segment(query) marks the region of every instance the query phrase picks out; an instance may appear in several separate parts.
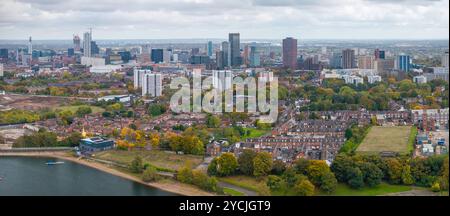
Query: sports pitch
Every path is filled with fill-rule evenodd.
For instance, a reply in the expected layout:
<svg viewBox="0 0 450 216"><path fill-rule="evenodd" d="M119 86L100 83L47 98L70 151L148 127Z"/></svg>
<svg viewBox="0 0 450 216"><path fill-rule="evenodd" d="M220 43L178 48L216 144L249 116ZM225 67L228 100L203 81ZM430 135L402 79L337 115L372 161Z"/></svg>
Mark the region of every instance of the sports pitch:
<svg viewBox="0 0 450 216"><path fill-rule="evenodd" d="M383 127L378 126L372 127L367 135L359 146L356 151L359 153L370 153L389 152L408 153L408 143L409 137L411 130L410 126Z"/></svg>

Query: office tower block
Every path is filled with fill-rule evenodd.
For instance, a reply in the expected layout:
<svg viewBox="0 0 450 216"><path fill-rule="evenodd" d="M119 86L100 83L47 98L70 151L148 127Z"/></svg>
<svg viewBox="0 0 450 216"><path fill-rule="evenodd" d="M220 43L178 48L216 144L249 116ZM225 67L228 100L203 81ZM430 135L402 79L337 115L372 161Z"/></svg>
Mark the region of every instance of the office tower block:
<svg viewBox="0 0 450 216"><path fill-rule="evenodd" d="M283 52L283 66L291 69L292 70L298 69L297 68L297 39L291 38L293 37L289 37L284 39L283 40L283 48L282 46Z"/></svg>

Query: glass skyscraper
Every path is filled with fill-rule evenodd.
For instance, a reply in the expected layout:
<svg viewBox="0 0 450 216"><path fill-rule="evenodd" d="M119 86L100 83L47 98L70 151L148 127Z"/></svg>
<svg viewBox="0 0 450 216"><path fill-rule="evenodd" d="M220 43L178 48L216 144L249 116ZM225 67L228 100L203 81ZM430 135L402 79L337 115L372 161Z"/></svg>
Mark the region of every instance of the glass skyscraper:
<svg viewBox="0 0 450 216"><path fill-rule="evenodd" d="M213 50L213 46L212 41L208 41L207 46L207 54L210 58L212 56Z"/></svg>
<svg viewBox="0 0 450 216"><path fill-rule="evenodd" d="M409 55L402 55L404 54L397 56L397 69L407 72L409 72L410 68L410 62L411 60Z"/></svg>
<svg viewBox="0 0 450 216"><path fill-rule="evenodd" d="M156 63L160 63L164 61L164 50L162 49L152 49L151 52L151 61L155 62Z"/></svg>
<svg viewBox="0 0 450 216"><path fill-rule="evenodd" d="M242 61L241 62L240 47L240 34L238 33L231 33L230 32L229 37L230 53L229 51L230 58L229 58L231 67L236 67L241 65Z"/></svg>

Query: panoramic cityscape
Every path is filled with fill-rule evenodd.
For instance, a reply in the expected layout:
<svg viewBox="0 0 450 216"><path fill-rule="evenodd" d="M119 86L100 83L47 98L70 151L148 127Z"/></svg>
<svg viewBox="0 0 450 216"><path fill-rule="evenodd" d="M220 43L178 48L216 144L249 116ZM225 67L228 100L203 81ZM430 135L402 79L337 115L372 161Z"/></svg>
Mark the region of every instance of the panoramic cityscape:
<svg viewBox="0 0 450 216"><path fill-rule="evenodd" d="M281 1L251 0L222 2L212 1L140 1L129 5L105 0L83 6L84 1L48 1L6 0L0 5L0 195L7 196L80 196L89 195L124 196L437 196L448 196L449 185L449 76L448 1L410 1L411 7L402 12L402 6L394 1L352 0L341 1Z"/></svg>

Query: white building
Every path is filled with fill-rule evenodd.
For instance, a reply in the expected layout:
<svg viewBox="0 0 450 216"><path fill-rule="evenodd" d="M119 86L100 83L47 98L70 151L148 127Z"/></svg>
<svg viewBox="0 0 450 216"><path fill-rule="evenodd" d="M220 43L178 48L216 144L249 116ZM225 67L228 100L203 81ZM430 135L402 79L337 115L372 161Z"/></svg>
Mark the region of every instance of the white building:
<svg viewBox="0 0 450 216"><path fill-rule="evenodd" d="M29 66L31 63L32 59L32 55L26 54L27 53L22 53L21 55L22 61L23 62L21 62L23 66Z"/></svg>
<svg viewBox="0 0 450 216"><path fill-rule="evenodd" d="M172 55L173 61L171 62L176 62L174 63L178 62L178 54L174 54Z"/></svg>
<svg viewBox="0 0 450 216"><path fill-rule="evenodd" d="M375 75L373 76L368 76L368 82L371 84L378 82L381 82L382 80L381 76Z"/></svg>
<svg viewBox="0 0 450 216"><path fill-rule="evenodd" d="M38 57L38 62L41 63L47 63L51 62L51 57L49 56L46 56L42 57Z"/></svg>
<svg viewBox="0 0 450 216"><path fill-rule="evenodd" d="M449 68L441 67L433 67L433 73L424 73L423 76L425 76L427 81L429 81L437 79L441 79L447 81L449 80Z"/></svg>
<svg viewBox="0 0 450 216"><path fill-rule="evenodd" d="M171 51L169 51L165 49L163 51L163 62L166 63L170 63L171 57Z"/></svg>
<svg viewBox="0 0 450 216"><path fill-rule="evenodd" d="M414 76L413 78L413 82L420 84L425 83L427 82L427 78L425 76L421 75L419 76Z"/></svg>
<svg viewBox="0 0 450 216"><path fill-rule="evenodd" d="M364 82L363 78L357 76L351 75L342 75L342 79L344 79L345 83L348 84L355 84L353 85L363 84Z"/></svg>
<svg viewBox="0 0 450 216"><path fill-rule="evenodd" d="M144 75L146 74L150 74L151 72L151 70L141 69L134 68L134 73L133 78L134 88L136 89L140 87L142 87L142 80L144 79Z"/></svg>
<svg viewBox="0 0 450 216"><path fill-rule="evenodd" d="M3 77L4 75L4 68L3 64L0 63L0 77Z"/></svg>
<svg viewBox="0 0 450 216"><path fill-rule="evenodd" d="M81 56L81 64L87 66L105 66L105 59L103 58L87 57L83 56L82 58Z"/></svg>
<svg viewBox="0 0 450 216"><path fill-rule="evenodd" d="M123 67L120 65L106 65L102 66L93 66L90 68L89 69L91 73L109 73L114 72L121 69Z"/></svg>
<svg viewBox="0 0 450 216"><path fill-rule="evenodd" d="M92 35L91 31L89 32L85 32L83 38L83 56L87 57L91 57L91 47Z"/></svg>
<svg viewBox="0 0 450 216"><path fill-rule="evenodd" d="M411 110L412 117L412 121L415 125L416 124L423 121L425 117L427 120L434 119L437 125L444 126L448 124L449 114L449 108L444 108L446 109L430 109L422 110L424 109L418 110Z"/></svg>
<svg viewBox="0 0 450 216"><path fill-rule="evenodd" d="M148 95L153 97L157 97L162 95L162 75L160 74L145 74L143 78L142 87L142 94L143 96Z"/></svg>
<svg viewBox="0 0 450 216"><path fill-rule="evenodd" d="M219 90L226 90L231 88L232 86L232 81L233 77L232 72L231 70L214 70L212 71L213 81L213 87Z"/></svg>
<svg viewBox="0 0 450 216"><path fill-rule="evenodd" d="M321 71L321 74L325 75L325 77L330 77L334 78L336 76L334 75L326 75L329 74L348 75L357 75L363 77L369 76L372 75L378 75L378 71L375 69L366 69L353 68L349 69L335 69L329 70L331 69L325 69Z"/></svg>
<svg viewBox="0 0 450 216"><path fill-rule="evenodd" d="M102 97L101 97L96 100L99 101L115 101L119 102L126 103L131 101L131 96L129 95L110 95Z"/></svg>

